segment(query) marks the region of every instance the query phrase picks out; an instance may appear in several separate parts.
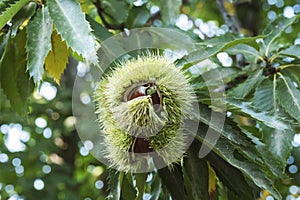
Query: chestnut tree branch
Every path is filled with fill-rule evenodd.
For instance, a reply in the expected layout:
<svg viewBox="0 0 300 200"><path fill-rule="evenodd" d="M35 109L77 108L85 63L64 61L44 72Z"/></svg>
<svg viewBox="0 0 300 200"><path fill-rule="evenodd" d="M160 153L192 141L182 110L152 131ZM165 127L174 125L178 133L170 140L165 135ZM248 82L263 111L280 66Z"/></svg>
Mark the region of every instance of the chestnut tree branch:
<svg viewBox="0 0 300 200"><path fill-rule="evenodd" d="M224 4L225 2L225 0L216 0L216 1L218 8L219 9L226 24L233 33L240 33L240 27L239 22L236 16L234 15L230 15L226 9ZM245 60L243 54L237 54L236 57L236 66L240 68L244 67L246 63L245 64Z"/></svg>
<svg viewBox="0 0 300 200"><path fill-rule="evenodd" d="M239 33L240 29L240 28L237 17L234 15L230 15L226 9L224 5L225 1L226 0L216 0L217 5L219 10L221 13L224 20L226 24L232 32Z"/></svg>

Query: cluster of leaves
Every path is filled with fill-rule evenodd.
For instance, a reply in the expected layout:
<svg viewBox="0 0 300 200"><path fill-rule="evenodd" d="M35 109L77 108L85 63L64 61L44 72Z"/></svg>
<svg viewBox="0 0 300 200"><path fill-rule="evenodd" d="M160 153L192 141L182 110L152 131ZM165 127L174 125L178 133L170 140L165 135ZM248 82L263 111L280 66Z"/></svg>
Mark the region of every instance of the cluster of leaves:
<svg viewBox="0 0 300 200"><path fill-rule="evenodd" d="M192 77L191 82L199 95L200 111L200 126L195 140L187 152L187 157L183 159L183 163L179 166L175 166L171 172L165 169L157 170L164 187L157 196L156 185L146 184L138 187L145 187L145 192L150 194L156 199L172 198L177 199L214 199L218 198L231 199L239 199L242 193L244 199L254 199L259 197L259 192L264 189L276 199L282 199L282 195L287 195L286 189L290 182L286 172L287 160L291 154L293 137L299 133L300 100L299 81L299 56L300 45L292 45L293 41L286 43L281 40L287 28L299 23L299 15L292 18L279 17L265 28L261 35L253 37L245 37L231 33L196 44L200 47L177 61L178 66L182 66L188 75ZM139 194L139 190L129 190L127 184L122 181L132 180L132 176L118 173L119 179L110 179L111 199L127 198ZM197 64L210 58L218 67L210 69L201 75L189 70ZM223 67L216 55L224 51L236 59L232 67ZM198 154L202 146L213 147L212 152L200 160ZM217 141L210 141L206 139L206 133L221 136ZM225 109L227 115L224 126L220 128ZM242 68L238 63L242 54ZM226 92L226 98L219 93ZM146 175L135 175L138 177Z"/></svg>
<svg viewBox="0 0 300 200"><path fill-rule="evenodd" d="M109 31L96 21L101 21L108 28L119 29L140 27L149 21L151 16L149 8L145 5L137 7L133 5L133 1L99 1L83 0L79 1L75 0L70 1L48 0L44 2L40 1L22 0L5 0L0 2L0 12L1 16L0 20L1 38L0 54L1 62L1 87L12 104L13 109L20 114L25 114L27 105L26 100L33 90L31 78L38 87L45 76L45 69L52 78L59 84L59 80L65 69L70 55L79 60L94 64L97 64L97 58L96 54L98 42L102 41L112 35ZM166 2L155 2L161 5L161 9L165 10L162 16L166 25L173 23L179 13L180 0L175 3L170 1ZM171 6L172 13L167 9ZM95 16L98 10L99 15ZM14 69L10 66L16 66Z"/></svg>
<svg viewBox="0 0 300 200"><path fill-rule="evenodd" d="M287 160L291 153L293 136L299 132L300 114L300 53L300 47L283 38L286 29L299 23L299 15L292 18L279 17L264 29L261 35L250 37L229 33L197 44L198 49L188 54L177 62L190 77L199 97L200 120L199 131L195 135L195 139L181 165L175 165L171 171L166 168L147 174L126 174L112 170L107 171L109 199L142 199L144 194L150 194L152 199L226 199L240 199L239 195L243 194L243 199L256 199L261 189L265 189L278 200L286 193L280 189L289 180L285 172ZM135 1L107 0L51 0L41 1L19 0L2 0L0 4L0 26L1 30L0 61L0 81L3 92L16 112L23 115L28 111L27 99L32 93L35 84L38 88L43 78L47 77L44 68L58 84L68 62L69 56L92 63L97 64L96 50L99 43L119 30L153 25L154 19L161 19L163 26L173 28L183 2L176 0L153 0L138 6L134 6ZM192 73L190 69L196 64L207 59L211 60L218 68L210 68L202 74ZM221 52L227 52L235 61L232 67L223 67L216 55ZM198 154L203 145L209 148L213 147L211 152L201 160ZM207 131L213 135L221 135L217 141L205 140ZM159 5L160 12L150 14L151 5ZM45 110L38 105L32 105L32 113ZM192 5L186 4L182 8L197 6L199 1L192 1ZM70 190L85 186L82 184L75 184ZM85 178L75 180L81 183L89 178L82 173ZM32 160L37 160L39 156L29 150L28 154L36 155ZM66 139L76 144L79 139L72 141L70 135ZM226 117L224 127L220 127L224 116ZM66 117L72 114L70 110L65 113ZM19 193L25 193L26 189L19 189ZM226 91L226 98L220 94ZM62 173L75 168L67 168ZM45 190L53 192L53 187ZM12 121L4 118L0 118L3 121ZM67 155L63 160L70 161ZM212 6L211 10L215 10L217 6ZM71 165L78 161L71 160ZM108 29L115 29L110 33ZM77 197L71 195L72 200ZM43 113L37 113L35 117ZM213 115L214 120L210 120ZM60 182L68 181L64 179Z"/></svg>
<svg viewBox="0 0 300 200"><path fill-rule="evenodd" d="M203 47L207 53L203 55L203 50L193 52L183 58L180 63L186 62L184 68L188 69L191 65L210 58L220 66L222 65L214 56L220 52L226 52L234 58L239 58L239 54L243 54L244 67L220 67L212 69L197 77L192 81L199 94L200 102L211 106L214 111L219 107L210 102L217 101L218 105L226 106L229 113L223 130L216 130L221 136L214 147L213 152L230 164L229 169L233 166L242 172L242 176L224 173L225 167L221 173L218 169L220 165L216 165L214 160L209 160L221 182L237 194L241 193L241 182L245 183L243 194L253 195L253 185L267 189L277 200L282 198L278 190L282 188L282 180L288 179L285 171L287 161L291 153L294 135L299 133L300 99L299 83L300 46L290 44L280 45L280 37L288 27L299 22L299 15L292 18L279 17L266 28L260 36L245 38L234 37L231 33L203 43ZM226 89L226 98L212 99L214 92L219 92ZM209 125L209 121L204 120L210 117L200 110L201 120L204 124ZM206 142L203 134L201 130L197 135L198 140ZM223 81L225 85L220 85L219 79ZM240 197L232 197L229 199L237 199ZM226 178L230 180L228 185ZM249 181L241 181L244 179Z"/></svg>
<svg viewBox="0 0 300 200"><path fill-rule="evenodd" d="M78 55L87 61L93 63L97 63L95 40L91 33L91 29L89 24L85 19L84 13L82 13L80 5L77 1L47 1L45 5L40 2L35 2L27 0L20 1L5 1L1 2L1 15L0 24L2 41L0 54L1 58L1 86L4 92L12 104L12 107L20 114L26 113L24 109L26 100L32 91L32 84L30 78L32 78L35 84L39 87L44 75L44 67L58 84L61 76L67 64L69 54L73 53ZM25 73L27 70L29 74Z"/></svg>

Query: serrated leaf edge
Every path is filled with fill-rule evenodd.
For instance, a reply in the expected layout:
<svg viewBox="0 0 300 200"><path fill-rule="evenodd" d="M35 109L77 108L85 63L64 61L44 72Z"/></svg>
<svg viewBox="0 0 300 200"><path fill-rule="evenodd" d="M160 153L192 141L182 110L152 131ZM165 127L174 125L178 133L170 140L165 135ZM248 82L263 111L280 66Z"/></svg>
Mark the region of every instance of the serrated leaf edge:
<svg viewBox="0 0 300 200"><path fill-rule="evenodd" d="M30 0L20 0L14 3L15 4L10 4L10 7L7 7L3 13L1 13L0 24L0 30L4 27L7 22L12 19L12 18L23 6L27 4Z"/></svg>

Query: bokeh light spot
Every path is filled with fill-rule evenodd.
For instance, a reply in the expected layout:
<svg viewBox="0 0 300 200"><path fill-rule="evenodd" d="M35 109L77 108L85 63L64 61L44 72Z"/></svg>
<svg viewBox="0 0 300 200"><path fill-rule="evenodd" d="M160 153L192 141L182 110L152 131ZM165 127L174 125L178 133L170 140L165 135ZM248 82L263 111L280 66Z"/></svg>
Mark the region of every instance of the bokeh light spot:
<svg viewBox="0 0 300 200"><path fill-rule="evenodd" d="M9 194L13 192L14 190L14 186L10 184L5 186L5 191Z"/></svg>
<svg viewBox="0 0 300 200"><path fill-rule="evenodd" d="M45 187L44 182L44 181L40 179L37 179L35 180L33 185L36 190L40 190L44 189L44 185Z"/></svg>
<svg viewBox="0 0 300 200"><path fill-rule="evenodd" d="M276 7L281 8L284 6L284 1L282 0L277 0L276 5Z"/></svg>
<svg viewBox="0 0 300 200"><path fill-rule="evenodd" d="M95 182L95 187L98 189L102 189L104 185L103 181L99 180Z"/></svg>
<svg viewBox="0 0 300 200"><path fill-rule="evenodd" d="M291 165L290 167L289 165L289 172L293 174L297 173L298 169L299 168L295 165Z"/></svg>
<svg viewBox="0 0 300 200"><path fill-rule="evenodd" d="M9 158L7 154L3 153L1 153L0 156L0 161L1 163L5 163L8 162Z"/></svg>
<svg viewBox="0 0 300 200"><path fill-rule="evenodd" d="M21 141L24 142L28 142L30 138L30 133L26 131L23 130L21 133L20 138Z"/></svg>
<svg viewBox="0 0 300 200"><path fill-rule="evenodd" d="M300 134L295 134L292 144L295 148L296 147L300 146Z"/></svg>
<svg viewBox="0 0 300 200"><path fill-rule="evenodd" d="M269 11L267 15L268 17L268 19L273 20L275 20L277 16L276 12L274 11Z"/></svg>
<svg viewBox="0 0 300 200"><path fill-rule="evenodd" d="M292 156L291 155L287 161L287 165L288 163L289 165L294 163L294 157Z"/></svg>
<svg viewBox="0 0 300 200"><path fill-rule="evenodd" d="M14 158L12 161L12 165L16 167L17 166L21 165L21 159L19 158Z"/></svg>
<svg viewBox="0 0 300 200"><path fill-rule="evenodd" d="M294 11L297 15L300 11L300 4L297 4L293 6Z"/></svg>
<svg viewBox="0 0 300 200"><path fill-rule="evenodd" d="M76 122L76 118L74 116L70 116L66 118L64 122L64 125L68 128L74 127Z"/></svg>
<svg viewBox="0 0 300 200"><path fill-rule="evenodd" d="M89 152L85 147L81 147L80 149L80 153L82 156L86 156L90 153Z"/></svg>
<svg viewBox="0 0 300 200"><path fill-rule="evenodd" d="M43 173L46 174L52 173L51 172L51 166L47 165L44 165L42 169Z"/></svg>
<svg viewBox="0 0 300 200"><path fill-rule="evenodd" d="M176 22L176 26L180 28L181 29L186 31L191 29L193 26L193 21L191 20L189 20L188 16L184 14L180 14L180 15Z"/></svg>
<svg viewBox="0 0 300 200"><path fill-rule="evenodd" d="M94 145L90 140L86 140L84 143L84 147L89 151L93 149Z"/></svg>
<svg viewBox="0 0 300 200"><path fill-rule="evenodd" d="M268 0L268 4L271 5L275 5L277 1L278 0Z"/></svg>
<svg viewBox="0 0 300 200"><path fill-rule="evenodd" d="M151 194L147 193L146 193L144 194L143 195L143 200L150 200L151 198Z"/></svg>
<svg viewBox="0 0 300 200"><path fill-rule="evenodd" d="M43 82L41 86L40 91L38 93L47 100L49 101L53 100L56 96L57 92L57 88L54 86L53 86L48 82Z"/></svg>
<svg viewBox="0 0 300 200"><path fill-rule="evenodd" d="M288 18L291 18L295 16L294 12L294 8L290 6L286 6L288 7L285 7L283 11L283 15Z"/></svg>
<svg viewBox="0 0 300 200"><path fill-rule="evenodd" d="M233 61L232 58L227 54L229 53L223 52L220 53L219 54L218 52L217 57L224 67L228 67L232 65Z"/></svg>
<svg viewBox="0 0 300 200"><path fill-rule="evenodd" d="M47 122L44 118L40 117L38 117L37 119L36 117L35 124L36 126L40 128L45 128L47 126Z"/></svg>
<svg viewBox="0 0 300 200"><path fill-rule="evenodd" d="M265 200L273 200L275 199L271 196L268 196L268 198L267 196Z"/></svg>
<svg viewBox="0 0 300 200"><path fill-rule="evenodd" d="M83 104L87 104L91 102L91 97L86 93L81 93L80 95L80 99Z"/></svg>
<svg viewBox="0 0 300 200"><path fill-rule="evenodd" d="M43 136L47 139L51 138L52 134L52 132L51 128L46 128L43 132Z"/></svg>
<svg viewBox="0 0 300 200"><path fill-rule="evenodd" d="M17 152L24 151L26 147L21 141L22 130L21 129L19 126L12 125L12 127L10 127L6 138L5 139L5 144L7 148L10 152Z"/></svg>
<svg viewBox="0 0 300 200"><path fill-rule="evenodd" d="M21 164L20 166L16 166L15 169L15 171L17 175L21 175L21 177L24 173L24 168Z"/></svg>
<svg viewBox="0 0 300 200"><path fill-rule="evenodd" d="M150 10L150 14L154 14L158 12L160 9L158 6L155 5L151 7Z"/></svg>
<svg viewBox="0 0 300 200"><path fill-rule="evenodd" d="M294 195L298 193L299 191L299 187L298 187L294 185L292 185L291 187L290 185L289 192Z"/></svg>
<svg viewBox="0 0 300 200"><path fill-rule="evenodd" d="M7 134L9 130L9 126L7 124L3 124L2 126L1 124L0 130L3 134Z"/></svg>

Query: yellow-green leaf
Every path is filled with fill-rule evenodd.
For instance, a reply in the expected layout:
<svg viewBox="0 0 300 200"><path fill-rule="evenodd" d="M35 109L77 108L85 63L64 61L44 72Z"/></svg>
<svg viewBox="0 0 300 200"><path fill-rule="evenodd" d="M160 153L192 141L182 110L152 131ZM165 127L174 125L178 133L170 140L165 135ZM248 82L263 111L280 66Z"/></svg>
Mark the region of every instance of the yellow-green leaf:
<svg viewBox="0 0 300 200"><path fill-rule="evenodd" d="M65 41L62 41L61 36L56 33L58 32L54 31L51 37L52 50L51 50L47 56L45 61L45 65L46 69L51 76L56 82L58 84L59 84L61 76L63 73L67 65L69 52Z"/></svg>
<svg viewBox="0 0 300 200"><path fill-rule="evenodd" d="M71 49L91 63L95 64L98 62L97 57L96 45L95 40L91 32L92 31L88 22L86 21L84 13L81 10L80 3L79 5L78 0L47 0L47 6L49 9L49 13L52 19L56 29L58 33Z"/></svg>

